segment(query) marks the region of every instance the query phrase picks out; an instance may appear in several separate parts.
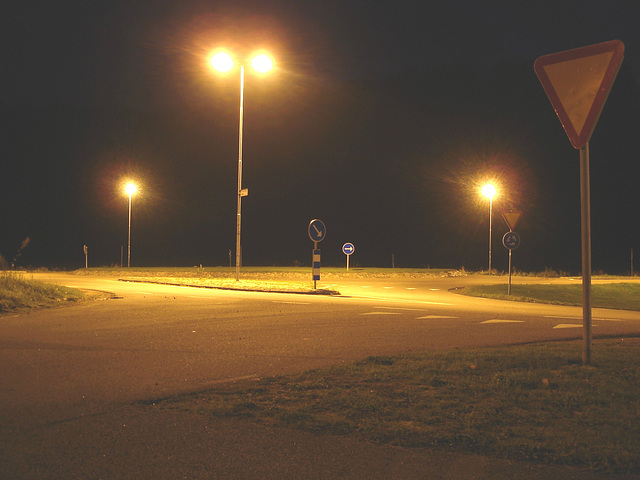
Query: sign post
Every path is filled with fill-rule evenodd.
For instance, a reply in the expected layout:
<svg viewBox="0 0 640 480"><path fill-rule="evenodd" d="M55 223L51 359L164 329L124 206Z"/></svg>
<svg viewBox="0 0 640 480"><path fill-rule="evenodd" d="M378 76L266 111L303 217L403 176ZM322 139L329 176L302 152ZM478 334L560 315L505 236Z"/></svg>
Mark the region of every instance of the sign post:
<svg viewBox="0 0 640 480"><path fill-rule="evenodd" d="M314 247L312 254L312 276L314 283L314 289L318 288L317 287L317 281L320 280L321 253L321 250L317 248L317 242L315 242Z"/></svg>
<svg viewBox="0 0 640 480"><path fill-rule="evenodd" d="M591 361L591 240L590 207L589 151L588 144L622 62L624 51L624 44L618 40L610 41L539 57L534 64L534 69L573 147L580 150L581 229L582 259L583 335L583 348L582 357L583 365L589 365Z"/></svg>
<svg viewBox="0 0 640 480"><path fill-rule="evenodd" d="M355 248L353 244L348 242L343 245L342 250L343 252L346 256L346 267L347 273L349 270L349 266L350 256L354 253L355 249Z"/></svg>
<svg viewBox="0 0 640 480"><path fill-rule="evenodd" d="M511 295L512 275L512 250L518 247L520 243L520 237L513 231L522 216L522 211L511 211L502 213L502 216L510 230L503 237L503 245L509 250L509 259L508 295Z"/></svg>
<svg viewBox="0 0 640 480"><path fill-rule="evenodd" d="M506 233L503 237L503 245L508 249L509 253L509 262L508 291L508 295L511 295L512 275L512 251L518 247L520 243L520 236L515 232L511 231Z"/></svg>
<svg viewBox="0 0 640 480"><path fill-rule="evenodd" d="M508 212L505 212L501 214L510 231L513 231L518 223L522 215L522 211L512 211Z"/></svg>
<svg viewBox="0 0 640 480"><path fill-rule="evenodd" d="M317 281L320 280L321 250L317 248L317 244L324 239L326 232L326 228L324 224L321 220L315 219L309 223L308 232L310 238L314 243L314 248L312 254L312 276L314 283L314 289L317 289Z"/></svg>

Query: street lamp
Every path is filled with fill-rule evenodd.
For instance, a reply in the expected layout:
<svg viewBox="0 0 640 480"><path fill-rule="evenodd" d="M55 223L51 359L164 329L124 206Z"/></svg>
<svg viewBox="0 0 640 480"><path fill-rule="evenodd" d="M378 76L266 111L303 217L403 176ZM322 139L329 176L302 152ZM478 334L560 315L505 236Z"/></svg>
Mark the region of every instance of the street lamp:
<svg viewBox="0 0 640 480"><path fill-rule="evenodd" d="M244 80L245 64L240 64L240 94L239 117L239 136L238 159L237 194L237 211L236 234L236 281L238 281L241 261L241 201L242 197L247 195L248 191L242 189L242 163L243 141L243 115L244 93ZM231 70L234 66L234 61L228 53L221 51L213 55L210 60L211 66L218 71L225 73ZM249 62L252 68L259 73L265 73L272 69L273 63L271 59L265 54L260 54L253 57Z"/></svg>
<svg viewBox="0 0 640 480"><path fill-rule="evenodd" d="M137 192L137 186L133 183L128 183L125 188L125 192L128 194L129 200L129 204L128 227L128 245L127 264L129 268L131 265L131 228L132 206L132 195Z"/></svg>
<svg viewBox="0 0 640 480"><path fill-rule="evenodd" d="M488 271L490 275L491 273L492 247L492 200L495 195L497 190L495 186L491 184L487 184L482 187L482 194L489 198L489 242L488 265Z"/></svg>

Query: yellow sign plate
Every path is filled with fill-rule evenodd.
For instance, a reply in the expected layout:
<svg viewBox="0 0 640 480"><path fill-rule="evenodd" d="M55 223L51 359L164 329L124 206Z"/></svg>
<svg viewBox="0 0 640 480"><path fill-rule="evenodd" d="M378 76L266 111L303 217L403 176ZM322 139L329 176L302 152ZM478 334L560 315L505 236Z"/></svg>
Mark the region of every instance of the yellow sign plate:
<svg viewBox="0 0 640 480"><path fill-rule="evenodd" d="M535 61L534 69L562 124L574 148L580 149L589 141L623 59L624 45L619 39L540 57Z"/></svg>

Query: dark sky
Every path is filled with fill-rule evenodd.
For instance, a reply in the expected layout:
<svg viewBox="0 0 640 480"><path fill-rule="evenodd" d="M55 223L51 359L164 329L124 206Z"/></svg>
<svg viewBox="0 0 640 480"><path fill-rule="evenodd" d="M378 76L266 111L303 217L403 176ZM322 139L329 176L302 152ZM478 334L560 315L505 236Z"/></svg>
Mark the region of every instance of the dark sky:
<svg viewBox="0 0 640 480"><path fill-rule="evenodd" d="M91 265L119 264L121 245L126 249L128 200L120 185L125 177L135 178L142 190L133 200L132 257L133 265L229 265L228 251L235 248L239 75L218 76L207 68L207 54L220 45L244 57L260 47L272 51L277 69L263 78L247 72L245 93L244 164L243 239L245 265L310 265L312 244L306 233L310 219L321 218L329 231L322 247L324 265L343 265L342 244L348 241L357 246L351 265L391 266L392 254L397 266L487 268L488 203L477 195L477 186L487 177L501 182L500 196L494 200L493 266L506 270L507 254L499 239L508 230L499 213L509 208L524 211L517 230L523 241L514 254L514 266L524 270L551 268L574 272L580 269L579 152L572 148L535 75L532 64L538 56L614 39L625 42L625 60L591 141L593 268L614 273L629 271L631 248L640 249L637 137L640 125L640 35L637 28L640 6L637 1L442 2L322 1L62 1L53 3L25 1L3 7L0 32L3 70L0 98L2 181L0 192L0 254L17 265L75 267L85 264L81 246L88 245Z"/></svg>

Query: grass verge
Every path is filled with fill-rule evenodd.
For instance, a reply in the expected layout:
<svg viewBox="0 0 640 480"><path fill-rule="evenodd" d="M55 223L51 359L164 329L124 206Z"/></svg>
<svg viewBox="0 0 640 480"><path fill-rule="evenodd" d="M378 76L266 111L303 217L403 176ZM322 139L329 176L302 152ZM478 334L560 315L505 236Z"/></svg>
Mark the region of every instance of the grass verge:
<svg viewBox="0 0 640 480"><path fill-rule="evenodd" d="M204 278L210 277L219 278L235 278L235 267L195 267L133 267L129 268L109 267L97 267L76 270L72 273L79 275L103 275L116 276L131 275L153 277L158 276ZM397 277L401 278L431 276L463 276L468 273L463 270L430 268L426 269L412 268L370 268L352 267L348 273L344 267L323 267L321 271L323 276L333 277L337 276L342 277L372 278L379 277L390 278ZM311 279L311 267L243 266L240 273L240 278L294 278Z"/></svg>
<svg viewBox="0 0 640 480"><path fill-rule="evenodd" d="M442 447L494 456L550 463L586 466L594 470L628 473L640 473L640 343L636 338L622 341L596 341L594 366L584 368L579 362L581 345L577 343L553 343L460 351L412 353L395 356L371 357L351 364L223 386L206 392L167 399L156 403L160 408L178 409L226 417L239 417L270 425L293 427L314 432L357 435L367 440L406 447Z"/></svg>
<svg viewBox="0 0 640 480"><path fill-rule="evenodd" d="M487 285L466 287L459 292L465 295L496 299L566 305L582 305L582 285L563 285L559 284L549 285L534 284L530 285L512 285L512 296L507 295L507 285ZM592 306L599 308L622 309L640 311L640 283L611 283L609 284L598 284L592 285Z"/></svg>
<svg viewBox="0 0 640 480"><path fill-rule="evenodd" d="M0 313L4 313L26 308L46 307L58 305L62 302L81 300L85 295L79 290L56 285L47 284L32 280L27 280L20 274L11 272L0 274Z"/></svg>
<svg viewBox="0 0 640 480"><path fill-rule="evenodd" d="M330 282L338 278L417 278L439 276L453 276L466 275L464 271L441 269L407 269L355 268L348 272L343 268L322 268L322 280L314 287L310 267L243 267L239 280L235 280L235 268L227 267L159 267L157 268L96 268L77 270L74 274L83 275L117 276L124 281L129 281L233 290L314 294L335 295L340 293L331 287Z"/></svg>
<svg viewBox="0 0 640 480"><path fill-rule="evenodd" d="M340 293L336 290L324 288L314 288L313 282L309 281L283 280L261 280L244 278L238 281L233 278L201 278L173 276L164 276L160 277L127 277L120 280L125 281L147 283L156 283L165 285L188 286L195 286L205 288L211 288L227 290L235 290L280 293L297 293L327 295L336 295Z"/></svg>

